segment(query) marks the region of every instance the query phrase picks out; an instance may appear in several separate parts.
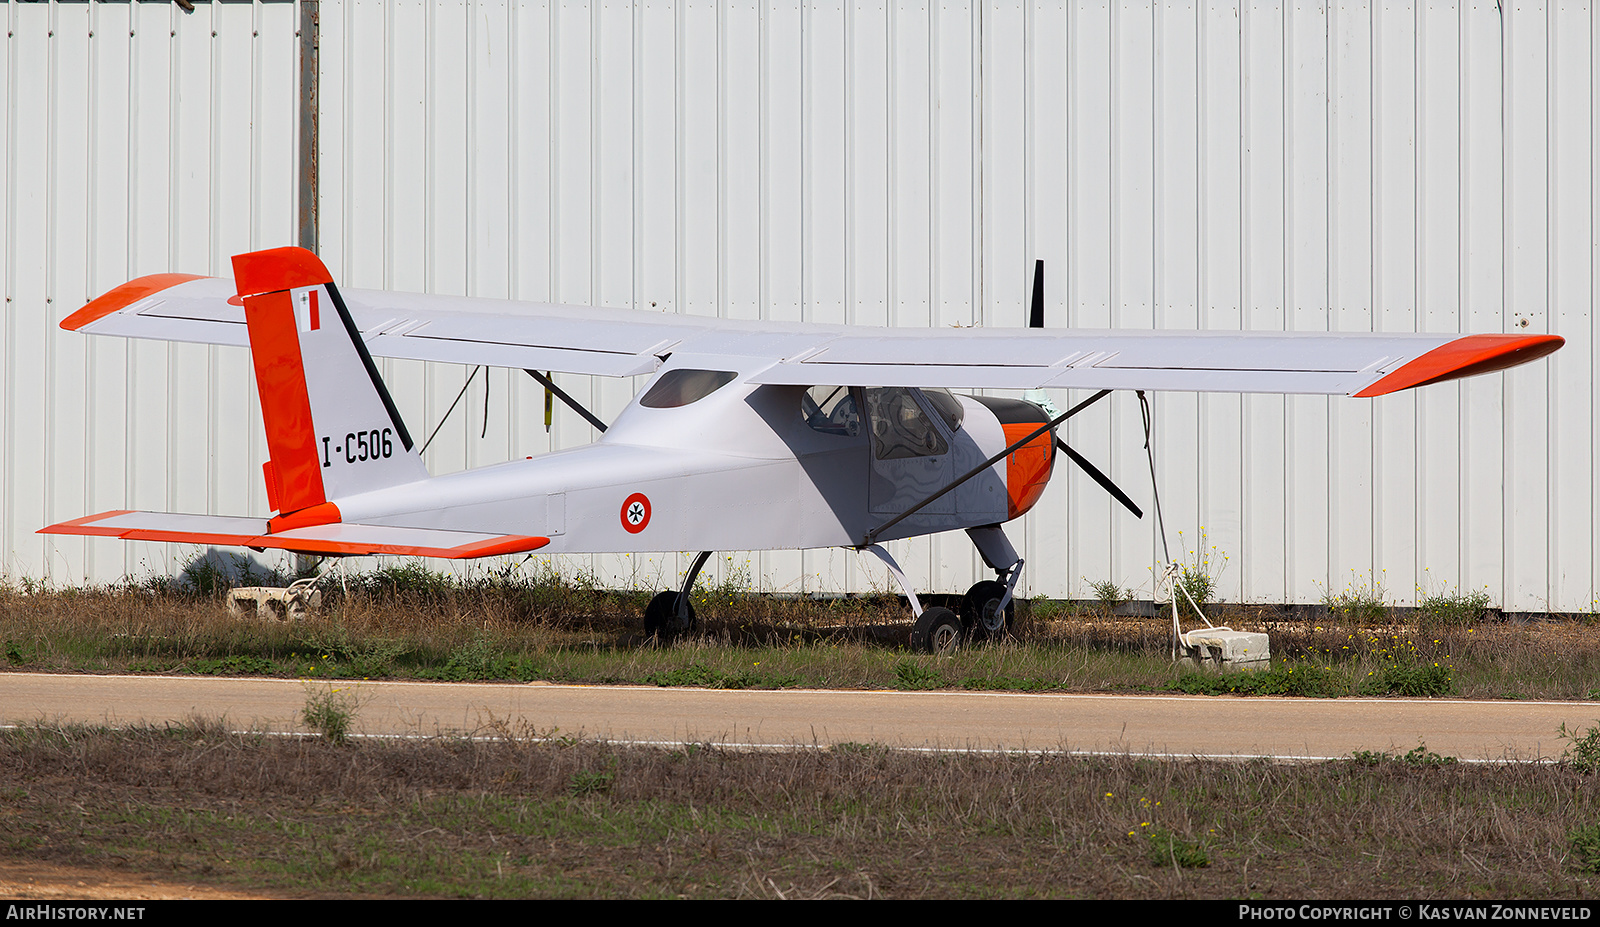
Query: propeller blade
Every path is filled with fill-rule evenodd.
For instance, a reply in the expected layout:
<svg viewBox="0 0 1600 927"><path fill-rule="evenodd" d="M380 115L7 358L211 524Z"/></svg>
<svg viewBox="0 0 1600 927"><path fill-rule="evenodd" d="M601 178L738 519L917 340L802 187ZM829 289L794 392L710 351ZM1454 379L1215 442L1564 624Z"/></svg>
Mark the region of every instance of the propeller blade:
<svg viewBox="0 0 1600 927"><path fill-rule="evenodd" d="M1044 328L1044 260L1038 259L1035 265L1032 293L1029 327L1034 328Z"/></svg>
<svg viewBox="0 0 1600 927"><path fill-rule="evenodd" d="M1058 437L1055 444L1076 464L1082 469L1115 499L1137 517L1142 519L1142 511L1114 482L1085 458L1070 447Z"/></svg>

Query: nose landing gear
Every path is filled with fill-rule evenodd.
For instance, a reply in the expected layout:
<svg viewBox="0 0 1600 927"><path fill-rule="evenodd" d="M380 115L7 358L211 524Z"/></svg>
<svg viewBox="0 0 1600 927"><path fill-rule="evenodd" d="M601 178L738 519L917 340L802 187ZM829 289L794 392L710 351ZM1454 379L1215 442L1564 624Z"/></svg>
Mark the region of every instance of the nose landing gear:
<svg viewBox="0 0 1600 927"><path fill-rule="evenodd" d="M962 598L961 607L961 624L971 638L977 641L1006 639L1011 635L1015 614L1015 603L1010 597L1007 584L999 581L980 581L972 586Z"/></svg>
<svg viewBox="0 0 1600 927"><path fill-rule="evenodd" d="M961 600L959 615L949 609L936 606L925 609L892 556L881 545L873 544L860 549L879 557L887 566L909 601L916 619L910 635L911 648L932 653L949 653L966 641L995 641L1007 639L1012 632L1015 615L1014 593L1024 562L1016 553L998 526L989 526L967 530L987 564L996 571L998 580L982 581L972 586Z"/></svg>

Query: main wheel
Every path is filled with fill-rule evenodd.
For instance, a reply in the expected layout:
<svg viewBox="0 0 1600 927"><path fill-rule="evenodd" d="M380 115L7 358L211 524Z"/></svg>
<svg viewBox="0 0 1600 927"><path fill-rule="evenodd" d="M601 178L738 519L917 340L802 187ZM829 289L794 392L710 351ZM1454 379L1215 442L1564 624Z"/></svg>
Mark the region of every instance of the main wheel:
<svg viewBox="0 0 1600 927"><path fill-rule="evenodd" d="M932 607L924 611L914 624L910 639L911 646L915 649L937 654L949 653L958 648L964 635L961 621L951 610L941 607Z"/></svg>
<svg viewBox="0 0 1600 927"><path fill-rule="evenodd" d="M687 602L687 621L681 621L676 614L675 609L678 591L665 591L654 596L648 604L644 613L644 626L646 634L663 643L669 642L683 632L694 630L697 626L697 618L692 602Z"/></svg>
<svg viewBox="0 0 1600 927"><path fill-rule="evenodd" d="M1008 602L1002 615L998 606L1005 594L1006 585L996 581L981 581L970 588L963 597L961 605L962 623L974 640L1002 640L1010 635L1015 615L1015 601Z"/></svg>

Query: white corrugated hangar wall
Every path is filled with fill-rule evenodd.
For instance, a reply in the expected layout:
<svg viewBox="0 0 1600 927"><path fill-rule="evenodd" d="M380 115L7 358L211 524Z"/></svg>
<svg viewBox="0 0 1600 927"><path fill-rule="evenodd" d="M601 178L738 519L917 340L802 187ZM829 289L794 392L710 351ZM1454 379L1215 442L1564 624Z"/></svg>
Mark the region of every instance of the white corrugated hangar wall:
<svg viewBox="0 0 1600 927"><path fill-rule="evenodd" d="M1589 4L912 2L515 2L324 0L318 5L315 245L342 285L658 309L698 315L908 326L1022 326L1033 259L1047 261L1047 325L1176 329L1553 332L1568 338L1563 351L1528 368L1376 399L1162 394L1154 400L1156 469L1174 554L1209 553L1226 600L1304 603L1372 582L1398 603L1425 592L1484 589L1507 611L1591 611L1597 593L1595 359L1597 19ZM0 69L4 100L3 510L4 576L66 584L183 568L196 548L37 536L39 525L113 508L265 514L259 417L243 350L88 338L56 329L64 315L130 276L163 271L227 273L231 253L303 241L297 152L301 3L8 3ZM1091 582L1110 579L1148 594L1160 549L1152 516L1136 521L1066 463L1037 508L1010 530L1028 560L1026 594L1087 599ZM426 455L435 474L589 442L594 431L560 404L547 437L541 389L518 370L477 376ZM845 551L722 554L717 573L782 592L884 588L883 570ZM1121 393L1073 420L1064 436L1152 509L1138 404ZM471 368L386 361L384 371L414 433L434 432ZM962 534L893 544L918 588L959 592L982 572ZM687 558L571 558L606 584L670 586ZM561 376L604 420L617 415L639 383Z"/></svg>

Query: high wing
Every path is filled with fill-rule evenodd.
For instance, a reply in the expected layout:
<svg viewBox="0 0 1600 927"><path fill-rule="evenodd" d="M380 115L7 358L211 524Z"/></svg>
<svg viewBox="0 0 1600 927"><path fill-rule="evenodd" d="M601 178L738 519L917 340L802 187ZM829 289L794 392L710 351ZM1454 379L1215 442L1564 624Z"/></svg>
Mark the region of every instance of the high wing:
<svg viewBox="0 0 1600 927"><path fill-rule="evenodd" d="M772 363L749 379L765 384L1033 389L1042 387L1371 395L1502 369L1545 356L1563 345L1560 336L1505 334L1205 332L1055 329L915 329L711 319L661 312L355 289L339 291L371 355L612 376L651 374L670 353L770 358ZM231 278L161 274L136 279L99 297L63 321L62 328L92 333L214 344L249 345L242 304Z"/></svg>

